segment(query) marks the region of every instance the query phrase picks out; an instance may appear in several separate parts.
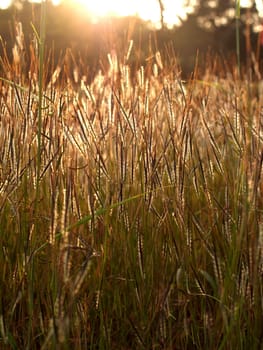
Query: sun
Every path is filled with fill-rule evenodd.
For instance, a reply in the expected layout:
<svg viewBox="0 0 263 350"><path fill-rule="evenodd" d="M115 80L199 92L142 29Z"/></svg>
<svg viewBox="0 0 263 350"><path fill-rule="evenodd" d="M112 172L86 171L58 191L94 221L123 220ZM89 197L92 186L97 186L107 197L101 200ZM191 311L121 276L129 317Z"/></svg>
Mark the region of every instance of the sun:
<svg viewBox="0 0 263 350"><path fill-rule="evenodd" d="M146 21L150 21L157 25L159 23L160 25L160 6L158 0L74 0L73 2L77 7L78 5L82 8L86 9L89 14L95 19L103 17L112 16L116 16L120 17L124 16L135 15ZM171 26L178 23L179 18L185 18L186 14L186 9L184 6L185 0L162 0L163 4L165 8L164 15L164 22L169 26Z"/></svg>
<svg viewBox="0 0 263 350"><path fill-rule="evenodd" d="M99 18L111 16L121 17L126 16L137 16L146 21L151 21L156 27L160 26L161 19L160 12L160 0L52 0L53 5L57 5L63 2L70 4L82 11L86 11L96 22ZM191 0L191 6L185 7L185 0L161 0L165 8L163 15L164 23L169 27L180 23L180 18L184 20L186 19L188 13L193 12L196 1L198 0ZM9 7L14 0L0 0L0 9L5 9ZM28 0L31 2L40 2L46 0Z"/></svg>
<svg viewBox="0 0 263 350"><path fill-rule="evenodd" d="M12 1L12 0L0 0L0 9L7 9L10 5L11 7Z"/></svg>
<svg viewBox="0 0 263 350"><path fill-rule="evenodd" d="M137 15L143 19L147 20L151 20L155 21L159 19L160 15L159 11L158 1L154 1L148 0L148 1L136 0L125 0L127 1L119 0L90 0L75 0L76 4L80 4L82 6L86 8L89 13L96 17L117 16L119 17L131 15ZM149 2L152 4L149 7Z"/></svg>

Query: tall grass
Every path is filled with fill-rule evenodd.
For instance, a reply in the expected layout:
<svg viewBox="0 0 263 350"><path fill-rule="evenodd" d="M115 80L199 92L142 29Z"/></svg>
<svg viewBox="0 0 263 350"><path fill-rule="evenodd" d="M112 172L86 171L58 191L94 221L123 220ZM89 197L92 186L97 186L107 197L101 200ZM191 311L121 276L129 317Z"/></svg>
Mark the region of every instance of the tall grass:
<svg viewBox="0 0 263 350"><path fill-rule="evenodd" d="M262 341L262 133L261 98L248 94L247 85L230 72L226 79L217 68L208 69L201 83L193 79L184 87L179 72L164 64L159 53L149 64L148 76L142 66L134 76L130 75L129 59L109 55L109 69L106 74L99 73L90 85L74 65L74 82L60 63L50 74L51 78L41 88L37 67L37 54L32 49L30 72L24 70L21 61L4 62L6 75L1 82L0 109L0 161L0 263L2 267L0 278L0 344L2 349L154 349L232 349L260 348ZM41 157L37 154L41 144ZM9 84L11 77L16 84ZM40 195L35 196L37 186Z"/></svg>
<svg viewBox="0 0 263 350"><path fill-rule="evenodd" d="M235 3L235 8L236 26L236 52L237 62L238 74L240 78L241 71L241 67L240 50L240 0L236 0Z"/></svg>
<svg viewBox="0 0 263 350"><path fill-rule="evenodd" d="M37 36L38 42L38 60L39 64L38 67L39 71L38 80L38 104L39 102L38 111L38 128L37 137L38 141L37 164L37 192L36 201L38 201L38 194L40 178L41 157L42 141L41 132L42 134L42 121L43 99L43 86L44 70L45 48L46 24L46 17L47 5L46 0L42 0L41 5L40 31L40 37ZM35 33L37 35L36 30Z"/></svg>

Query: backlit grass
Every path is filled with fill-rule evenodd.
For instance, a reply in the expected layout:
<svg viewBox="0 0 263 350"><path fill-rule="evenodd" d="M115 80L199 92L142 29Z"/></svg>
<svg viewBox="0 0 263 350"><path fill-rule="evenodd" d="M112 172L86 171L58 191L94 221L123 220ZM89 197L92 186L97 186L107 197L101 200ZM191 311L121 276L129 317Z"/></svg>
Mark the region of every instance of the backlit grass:
<svg viewBox="0 0 263 350"><path fill-rule="evenodd" d="M39 74L36 50L32 45L28 71L24 67L22 48L17 44L13 63L3 55L0 102L0 267L0 347L4 349L258 349L262 341L262 233L262 172L263 150L262 99L253 92L249 81L239 79L234 69L227 76L209 68L201 80L196 79L197 73L184 85L177 67L164 64L159 53L148 63L147 70L141 67L135 75L131 76L128 55L122 60L111 53L108 73L99 72L91 84L79 73L77 64L70 73L63 59L52 71L50 61L45 61L41 99L41 129L39 135Z"/></svg>

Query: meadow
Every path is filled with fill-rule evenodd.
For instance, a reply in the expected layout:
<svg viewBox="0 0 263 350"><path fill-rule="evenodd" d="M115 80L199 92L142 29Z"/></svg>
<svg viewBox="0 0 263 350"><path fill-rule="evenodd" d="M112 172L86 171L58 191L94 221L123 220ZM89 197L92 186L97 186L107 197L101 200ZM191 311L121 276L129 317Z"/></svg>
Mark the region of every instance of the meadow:
<svg viewBox="0 0 263 350"><path fill-rule="evenodd" d="M98 72L90 84L72 55L62 57L57 65L52 65L52 58L42 60L36 42L24 51L22 31L19 27L11 62L5 54L1 57L0 138L0 349L260 349L263 341L263 283L263 268L262 173L263 151L262 97L248 74L240 78L235 66L226 69L218 57L208 58L206 70L201 76L197 66L187 82L182 81L176 57L164 58L156 51L145 66L132 73L129 63L132 45L120 57L113 52L108 55L108 70Z"/></svg>

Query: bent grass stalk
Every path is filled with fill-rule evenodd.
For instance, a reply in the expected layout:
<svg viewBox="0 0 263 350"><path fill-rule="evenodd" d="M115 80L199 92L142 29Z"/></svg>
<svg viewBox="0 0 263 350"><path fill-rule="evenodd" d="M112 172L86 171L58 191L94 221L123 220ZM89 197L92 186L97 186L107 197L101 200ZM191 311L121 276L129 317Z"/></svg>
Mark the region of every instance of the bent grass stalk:
<svg viewBox="0 0 263 350"><path fill-rule="evenodd" d="M93 214L87 215L82 218L81 219L65 228L65 231L70 231L83 225L87 224L92 220L99 217L112 210L120 207L128 203L137 199L142 198L147 194L147 196L150 192L154 192L152 191L146 191L148 192L141 193L128 198L124 200L113 204L108 207L97 209ZM46 242L43 244L32 253L32 256L36 254L46 247L46 246L50 244L49 242ZM57 240L61 238L63 234L63 232L59 232L55 235L55 239ZM173 185L169 185L159 188L155 189L154 191L162 190L166 188L173 187Z"/></svg>

